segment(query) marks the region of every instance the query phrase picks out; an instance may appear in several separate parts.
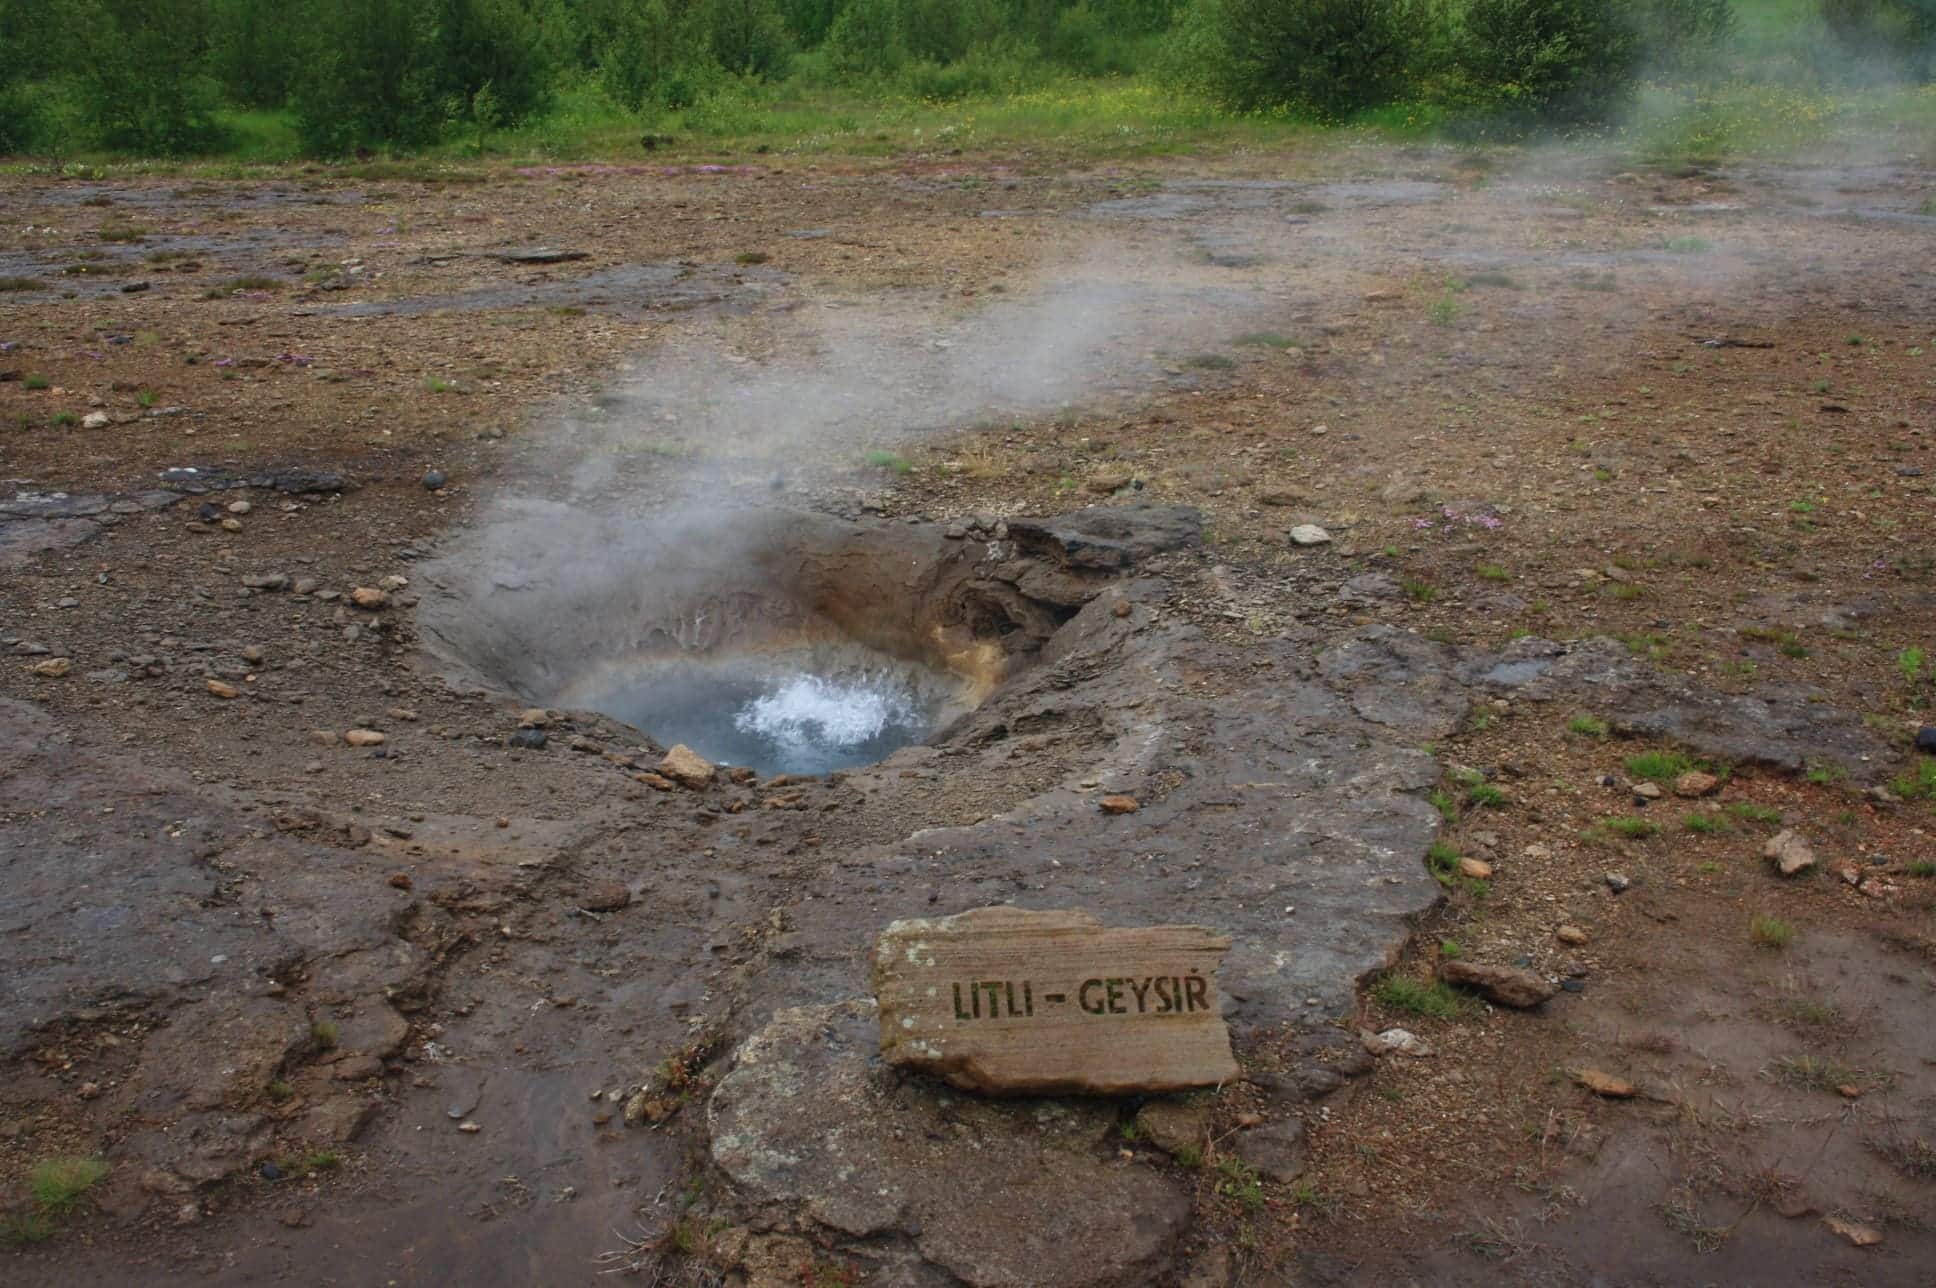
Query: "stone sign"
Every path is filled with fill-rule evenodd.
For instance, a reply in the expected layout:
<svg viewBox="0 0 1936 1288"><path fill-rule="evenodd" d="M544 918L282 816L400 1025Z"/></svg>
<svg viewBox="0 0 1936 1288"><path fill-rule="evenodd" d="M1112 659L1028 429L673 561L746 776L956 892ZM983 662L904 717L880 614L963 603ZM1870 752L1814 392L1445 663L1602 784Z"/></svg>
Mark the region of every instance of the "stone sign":
<svg viewBox="0 0 1936 1288"><path fill-rule="evenodd" d="M964 1089L993 1094L1109 1094L1166 1092L1217 1084L1237 1077L1215 974L1231 940L1202 926L1169 926L1105 929L1089 914L1072 911L1035 912L996 906L945 918L896 921L876 941L874 975L883 1055L890 1063L933 1073Z"/></svg>

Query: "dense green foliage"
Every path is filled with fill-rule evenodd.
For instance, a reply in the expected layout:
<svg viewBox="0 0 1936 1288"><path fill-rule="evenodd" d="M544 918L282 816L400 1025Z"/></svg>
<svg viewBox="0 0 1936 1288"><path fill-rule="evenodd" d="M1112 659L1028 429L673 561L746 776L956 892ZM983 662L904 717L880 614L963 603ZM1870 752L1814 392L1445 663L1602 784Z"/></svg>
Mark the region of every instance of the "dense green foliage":
<svg viewBox="0 0 1936 1288"><path fill-rule="evenodd" d="M1647 78L1789 80L1800 69L1820 80L1929 79L1936 44L1936 0L0 0L0 153L82 149L165 156L220 150L238 120L279 131L309 155L333 157L370 150L482 145L497 130L540 130L596 100L607 111L725 132L780 93L809 93L914 105L1025 93L1078 78L1116 77L1232 117L1266 113L1328 123L1402 107L1405 118L1537 129L1616 120ZM1786 34L1782 71L1756 71L1772 29Z"/></svg>

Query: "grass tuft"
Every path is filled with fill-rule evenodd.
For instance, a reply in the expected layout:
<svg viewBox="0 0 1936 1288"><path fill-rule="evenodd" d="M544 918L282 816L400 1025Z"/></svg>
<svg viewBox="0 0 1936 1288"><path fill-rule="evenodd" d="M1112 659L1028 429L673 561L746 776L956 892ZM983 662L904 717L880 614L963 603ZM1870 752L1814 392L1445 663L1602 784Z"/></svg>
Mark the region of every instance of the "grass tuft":
<svg viewBox="0 0 1936 1288"><path fill-rule="evenodd" d="M863 460L866 465L873 468L886 470L898 474L909 474L913 468L912 463L896 453L882 449L874 449L865 453Z"/></svg>
<svg viewBox="0 0 1936 1288"><path fill-rule="evenodd" d="M1438 980L1425 981L1413 976L1396 972L1387 972L1373 988L1373 997L1386 1006L1418 1015L1442 1019L1456 1018L1464 1009L1464 1002L1449 986Z"/></svg>
<svg viewBox="0 0 1936 1288"><path fill-rule="evenodd" d="M76 1157L62 1157L45 1160L35 1165L29 1172L28 1187L33 1200L46 1212L59 1213L70 1209L88 1190L108 1173L110 1165L99 1159Z"/></svg>
<svg viewBox="0 0 1936 1288"><path fill-rule="evenodd" d="M1758 946L1778 950L1787 948L1795 936L1795 929L1790 923L1768 914L1756 914L1751 920L1749 933L1751 941Z"/></svg>
<svg viewBox="0 0 1936 1288"><path fill-rule="evenodd" d="M1630 757L1624 763L1627 772L1635 778L1662 783L1669 783L1693 768L1693 762L1687 757L1678 753L1654 751Z"/></svg>

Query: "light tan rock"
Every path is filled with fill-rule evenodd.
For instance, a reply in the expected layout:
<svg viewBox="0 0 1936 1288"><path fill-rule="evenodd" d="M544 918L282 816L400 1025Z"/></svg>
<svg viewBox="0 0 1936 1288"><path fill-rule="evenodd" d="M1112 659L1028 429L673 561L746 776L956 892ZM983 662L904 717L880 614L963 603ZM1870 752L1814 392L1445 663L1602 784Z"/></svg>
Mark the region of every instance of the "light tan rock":
<svg viewBox="0 0 1936 1288"><path fill-rule="evenodd" d="M350 593L349 599L358 608L373 611L381 609L389 603L389 595L384 591L374 587L356 587Z"/></svg>
<svg viewBox="0 0 1936 1288"><path fill-rule="evenodd" d="M1774 861L1781 875L1792 877L1815 865L1816 857L1812 849L1801 835L1791 829L1779 832L1766 843L1763 850L1764 857Z"/></svg>
<svg viewBox="0 0 1936 1288"><path fill-rule="evenodd" d="M1160 1099L1150 1101L1138 1112L1135 1122L1138 1138L1173 1156L1190 1154L1193 1150L1200 1156L1204 1149L1208 1134L1209 1117L1207 1105L1185 1101Z"/></svg>
<svg viewBox="0 0 1936 1288"><path fill-rule="evenodd" d="M1170 926L1106 929L1086 912L1035 912L996 906L945 918L896 921L878 938L873 962L882 1054L889 1063L935 1074L963 1089L1004 1095L1157 1093L1220 1084L1237 1076L1215 976L1230 940L1204 927Z"/></svg>
<svg viewBox="0 0 1936 1288"><path fill-rule="evenodd" d="M352 747L365 748L383 745L387 741L385 733L367 729L351 729L344 734L344 741Z"/></svg>
<svg viewBox="0 0 1936 1288"><path fill-rule="evenodd" d="M1881 1232L1869 1226L1859 1224L1834 1217L1826 1217L1825 1224L1831 1231L1845 1239L1854 1246L1861 1247L1873 1246L1882 1243L1884 1237Z"/></svg>
<svg viewBox="0 0 1936 1288"><path fill-rule="evenodd" d="M227 700L238 698L241 691L235 686L223 681L210 678L205 683L206 691L217 698Z"/></svg>
<svg viewBox="0 0 1936 1288"><path fill-rule="evenodd" d="M31 668L34 675L46 678L64 678L72 671L72 660L65 657L54 657L37 663Z"/></svg>
<svg viewBox="0 0 1936 1288"><path fill-rule="evenodd" d="M1688 799L1695 799L1707 796L1717 791L1720 785L1720 779L1714 775L1696 770L1684 773L1675 780L1674 789L1676 796Z"/></svg>
<svg viewBox="0 0 1936 1288"><path fill-rule="evenodd" d="M1636 1093L1636 1087L1630 1082L1596 1069L1587 1068L1574 1071L1574 1080L1580 1085L1600 1096L1617 1099L1632 1098Z"/></svg>
<svg viewBox="0 0 1936 1288"><path fill-rule="evenodd" d="M1140 808L1140 803L1132 796L1113 794L1101 798L1098 802L1098 806L1105 814L1119 815L1137 812Z"/></svg>
<svg viewBox="0 0 1936 1288"><path fill-rule="evenodd" d="M1476 879L1488 879L1492 877L1494 872L1493 865L1483 860L1470 857L1462 857L1459 862L1460 874L1465 877Z"/></svg>
<svg viewBox="0 0 1936 1288"><path fill-rule="evenodd" d="M1584 930L1574 925L1566 924L1560 926L1556 931L1556 937L1562 942L1570 945L1579 946L1584 945L1590 942L1591 936Z"/></svg>
<svg viewBox="0 0 1936 1288"><path fill-rule="evenodd" d="M687 788L700 790L710 786L714 779L716 771L712 764L682 743L671 748L658 766L658 773Z"/></svg>

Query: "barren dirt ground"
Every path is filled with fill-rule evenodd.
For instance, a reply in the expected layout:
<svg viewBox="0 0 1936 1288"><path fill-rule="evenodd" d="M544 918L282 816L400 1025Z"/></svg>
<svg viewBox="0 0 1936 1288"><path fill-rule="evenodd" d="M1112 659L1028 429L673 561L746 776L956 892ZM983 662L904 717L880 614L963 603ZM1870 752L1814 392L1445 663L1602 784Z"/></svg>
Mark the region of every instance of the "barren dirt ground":
<svg viewBox="0 0 1936 1288"><path fill-rule="evenodd" d="M499 170L470 182L348 181L320 169L262 182L0 180L0 1059L0 1276L12 1283L574 1284L622 1269L659 1283L1936 1283L1936 761L1912 750L1936 703L1936 225L1936 172L1901 157L1657 169L1567 154L1343 147L1090 169L1020 157ZM1202 538L1152 544L1132 580L1065 587L1051 561L1011 584L1062 628L1037 668L952 737L849 776L661 791L653 731L559 710L541 750L508 744L535 695L448 685L419 628L440 600L470 614L459 569L519 494L585 521L704 487L878 527L992 538L996 522L1138 501L1201 510ZM1233 931L1241 1083L1169 1104L978 1104L865 1065L840 1037L886 921L1003 901L1097 908L1113 924L1201 919ZM721 435L653 409L668 355L704 353L750 374L809 358L835 318L921 353L949 353L1070 283L1094 314L1069 397L826 436ZM758 1033L835 1063L786 1097L815 1136L905 1131L935 1148L796 1176L742 1139L758 1073L733 1053ZM1449 960L1526 969L1561 991L1530 1011L1427 985ZM38 1163L98 1157L107 1174L71 1200L31 1184ZM1763 847L1794 830L1817 862L1784 879ZM1398 1026L1432 1053L1371 1055L1359 1036ZM906 1202L864 1218L842 1205L877 1179ZM1128 820L1093 808L1105 789L1144 801Z"/></svg>

